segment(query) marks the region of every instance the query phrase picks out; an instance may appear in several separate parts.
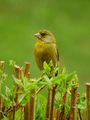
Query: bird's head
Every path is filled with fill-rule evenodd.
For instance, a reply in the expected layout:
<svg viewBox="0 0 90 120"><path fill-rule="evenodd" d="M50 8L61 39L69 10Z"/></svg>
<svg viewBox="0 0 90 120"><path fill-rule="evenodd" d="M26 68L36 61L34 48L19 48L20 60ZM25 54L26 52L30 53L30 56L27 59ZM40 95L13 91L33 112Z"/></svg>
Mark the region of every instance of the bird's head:
<svg viewBox="0 0 90 120"><path fill-rule="evenodd" d="M55 37L54 36L50 31L46 30L43 30L39 31L39 32L35 34L35 37L38 38L36 39L45 43L54 43L55 41Z"/></svg>

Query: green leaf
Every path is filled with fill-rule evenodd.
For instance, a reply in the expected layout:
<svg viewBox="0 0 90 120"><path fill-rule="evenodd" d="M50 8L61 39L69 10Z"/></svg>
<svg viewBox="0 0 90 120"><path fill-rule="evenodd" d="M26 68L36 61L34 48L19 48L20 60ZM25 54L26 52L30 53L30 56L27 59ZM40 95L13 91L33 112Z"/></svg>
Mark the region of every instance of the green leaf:
<svg viewBox="0 0 90 120"><path fill-rule="evenodd" d="M18 100L20 104L25 97L26 95L26 93L19 95Z"/></svg>
<svg viewBox="0 0 90 120"><path fill-rule="evenodd" d="M13 60L9 60L9 65L11 66L13 66L17 63Z"/></svg>
<svg viewBox="0 0 90 120"><path fill-rule="evenodd" d="M23 85L21 81L13 76L13 78L15 82L18 86L23 87Z"/></svg>
<svg viewBox="0 0 90 120"><path fill-rule="evenodd" d="M9 87L6 86L6 88L5 92L6 96L10 96L11 92L9 88Z"/></svg>
<svg viewBox="0 0 90 120"><path fill-rule="evenodd" d="M50 81L49 77L46 75L44 75L44 78L47 83L51 82Z"/></svg>
<svg viewBox="0 0 90 120"><path fill-rule="evenodd" d="M77 108L81 110L85 110L87 105L86 98L86 94L81 93L83 94L80 93L77 104Z"/></svg>
<svg viewBox="0 0 90 120"><path fill-rule="evenodd" d="M66 68L64 66L61 71L61 74L65 74L66 72Z"/></svg>
<svg viewBox="0 0 90 120"><path fill-rule="evenodd" d="M8 99L6 95L2 93L1 94L0 96L3 98L4 102L5 101L9 100Z"/></svg>
<svg viewBox="0 0 90 120"><path fill-rule="evenodd" d="M57 84L59 85L61 81L61 76L59 75L53 78L51 78L51 81L54 85Z"/></svg>
<svg viewBox="0 0 90 120"><path fill-rule="evenodd" d="M46 60L43 64L43 67L46 73L49 74L50 74L51 68L50 67L46 62Z"/></svg>

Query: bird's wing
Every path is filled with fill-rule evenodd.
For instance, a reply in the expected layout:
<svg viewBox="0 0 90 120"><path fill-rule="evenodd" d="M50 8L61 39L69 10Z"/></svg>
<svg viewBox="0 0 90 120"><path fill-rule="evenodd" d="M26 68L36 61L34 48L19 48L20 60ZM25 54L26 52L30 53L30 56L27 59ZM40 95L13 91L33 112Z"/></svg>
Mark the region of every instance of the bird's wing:
<svg viewBox="0 0 90 120"><path fill-rule="evenodd" d="M57 59L59 62L59 52L57 48Z"/></svg>

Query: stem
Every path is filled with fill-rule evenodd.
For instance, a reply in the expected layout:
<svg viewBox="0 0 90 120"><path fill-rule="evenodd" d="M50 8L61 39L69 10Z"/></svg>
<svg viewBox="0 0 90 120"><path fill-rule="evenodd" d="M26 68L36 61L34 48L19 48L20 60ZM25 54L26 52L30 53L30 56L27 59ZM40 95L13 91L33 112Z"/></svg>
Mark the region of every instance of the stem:
<svg viewBox="0 0 90 120"><path fill-rule="evenodd" d="M48 91L47 101L46 108L46 115L45 120L49 120L51 107L50 104L51 106L51 89L48 89Z"/></svg>
<svg viewBox="0 0 90 120"><path fill-rule="evenodd" d="M19 66L15 65L14 66L14 74L17 79L20 79L21 77L21 71Z"/></svg>
<svg viewBox="0 0 90 120"><path fill-rule="evenodd" d="M2 111L2 100L0 96L0 111ZM2 119L2 114L0 112L0 120Z"/></svg>
<svg viewBox="0 0 90 120"><path fill-rule="evenodd" d="M54 87L53 86L52 93L51 105L50 118L50 120L54 119L53 118L53 115L54 105L55 93L55 92L57 85Z"/></svg>
<svg viewBox="0 0 90 120"><path fill-rule="evenodd" d="M86 120L86 111L87 110L83 111L82 116L82 120Z"/></svg>
<svg viewBox="0 0 90 120"><path fill-rule="evenodd" d="M56 120L59 120L59 111L57 110L56 116Z"/></svg>
<svg viewBox="0 0 90 120"><path fill-rule="evenodd" d="M43 86L36 91L36 95L44 88L47 86L45 85L41 85Z"/></svg>
<svg viewBox="0 0 90 120"><path fill-rule="evenodd" d="M82 118L81 113L79 108L78 111L80 120L82 120Z"/></svg>
<svg viewBox="0 0 90 120"><path fill-rule="evenodd" d="M2 111L2 106L3 102L2 104L2 98L0 96L0 111Z"/></svg>
<svg viewBox="0 0 90 120"><path fill-rule="evenodd" d="M20 120L24 119L23 118L22 115L23 117L23 107L21 107L20 114Z"/></svg>
<svg viewBox="0 0 90 120"><path fill-rule="evenodd" d="M5 116L9 116L7 115L13 112L13 108L14 106L10 108L6 111L5 110L5 114L4 112ZM21 108L21 103L20 103L16 105L15 108L16 111Z"/></svg>
<svg viewBox="0 0 90 120"><path fill-rule="evenodd" d="M20 79L21 75L21 71L19 66L15 65L14 66L14 73L16 78L19 79ZM16 84L15 91L16 95L15 93L15 98L14 99L16 105L18 101L17 102L18 96L18 94L19 86L17 85ZM13 116L10 118L14 118L12 119L15 120L15 113L16 109L14 105L13 106L13 113L11 115Z"/></svg>
<svg viewBox="0 0 90 120"><path fill-rule="evenodd" d="M13 107L13 111L12 116L13 114L13 120L15 120L15 107Z"/></svg>
<svg viewBox="0 0 90 120"><path fill-rule="evenodd" d="M35 89L34 89L29 92L34 95L30 97L29 101L25 107L24 108L24 120L35 120L35 108L36 102ZM30 78L29 67L30 67L30 63L26 62L25 64L24 75L25 77ZM32 82L34 81L29 81Z"/></svg>
<svg viewBox="0 0 90 120"><path fill-rule="evenodd" d="M1 95L0 97L0 110L2 113L3 111L4 113L5 107L2 100ZM0 70L3 70L4 68L5 61L0 61ZM0 77L0 91L1 91L2 79ZM0 120L1 118L1 113L0 115Z"/></svg>
<svg viewBox="0 0 90 120"><path fill-rule="evenodd" d="M32 90L31 93L34 94L32 97L31 96L27 104L24 108L24 120L35 120L35 108L36 102L35 104L36 99L35 94L35 90Z"/></svg>
<svg viewBox="0 0 90 120"><path fill-rule="evenodd" d="M12 112L9 112L9 116L8 114L9 118L9 120L15 120L15 109L16 111L15 107L17 106L12 106ZM6 114L5 113L5 115L6 115Z"/></svg>
<svg viewBox="0 0 90 120"><path fill-rule="evenodd" d="M86 89L87 101L87 108L88 116L88 120L90 120L90 83L86 83Z"/></svg>
<svg viewBox="0 0 90 120"><path fill-rule="evenodd" d="M57 114L57 110L54 106L53 113L53 120L56 120Z"/></svg>
<svg viewBox="0 0 90 120"><path fill-rule="evenodd" d="M15 65L14 66L14 73L16 78L19 79L21 78L21 71L19 66ZM18 94L19 86L18 85L14 86L16 87L15 90L15 94L16 92L15 97L14 99L15 101L17 104Z"/></svg>
<svg viewBox="0 0 90 120"><path fill-rule="evenodd" d="M25 77L30 78L29 67L30 69L30 63L29 62L25 62L25 64L24 75Z"/></svg>
<svg viewBox="0 0 90 120"><path fill-rule="evenodd" d="M63 98L61 111L59 115L59 120L63 120L64 118L64 113L66 100L67 96L67 92L65 92Z"/></svg>
<svg viewBox="0 0 90 120"><path fill-rule="evenodd" d="M75 109L76 101L77 93L77 89L76 88L72 88L71 93L71 100L70 111L70 115L69 120L75 120Z"/></svg>

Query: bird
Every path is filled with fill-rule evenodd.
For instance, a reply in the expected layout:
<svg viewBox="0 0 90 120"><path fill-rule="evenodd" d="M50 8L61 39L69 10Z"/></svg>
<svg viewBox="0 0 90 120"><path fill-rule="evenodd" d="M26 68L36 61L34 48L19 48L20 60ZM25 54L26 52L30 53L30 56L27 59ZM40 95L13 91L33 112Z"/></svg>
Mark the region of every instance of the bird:
<svg viewBox="0 0 90 120"><path fill-rule="evenodd" d="M45 61L48 65L49 64L51 60L54 68L58 63L59 61L59 55L56 43L56 40L53 34L54 33L49 32L51 31L46 30L42 30L40 31L35 34L35 36L37 39L35 45L34 51L36 62L40 70L44 70L43 64L44 64ZM54 107L53 107L55 96L55 91L57 87L57 85L56 85L52 88L52 95L50 94L51 92L49 91L51 91L49 88L48 91L47 102L51 96L52 97L51 100L51 104L49 105L51 110L50 110L49 114L47 114L48 108L47 106L46 110L47 108L46 113L46 118L49 118L50 116L50 120L52 120L52 116ZM49 78L53 77L52 74L53 69L52 68L49 76L48 76ZM57 71L54 76L57 76L58 75L58 71ZM46 86L44 85L42 88L43 88ZM47 105L48 107L48 104Z"/></svg>
<svg viewBox="0 0 90 120"><path fill-rule="evenodd" d="M34 34L36 38L36 41L34 49L34 53L37 65L40 70L41 70L45 69L43 67L44 62L48 63L47 64L51 63L49 62L52 61L54 67L58 64L59 58L59 54L56 43L56 40L53 34L53 32L52 34L49 30L43 29L45 30L41 30L35 34Z"/></svg>

